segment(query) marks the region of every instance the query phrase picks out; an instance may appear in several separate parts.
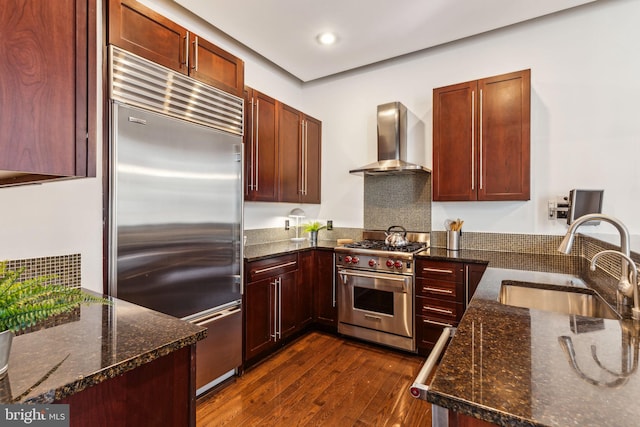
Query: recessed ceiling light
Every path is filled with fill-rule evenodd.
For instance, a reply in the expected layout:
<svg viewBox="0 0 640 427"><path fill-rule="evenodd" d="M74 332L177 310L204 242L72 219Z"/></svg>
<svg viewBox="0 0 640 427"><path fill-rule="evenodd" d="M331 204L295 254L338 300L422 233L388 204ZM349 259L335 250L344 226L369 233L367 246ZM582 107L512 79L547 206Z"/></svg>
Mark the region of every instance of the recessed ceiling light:
<svg viewBox="0 0 640 427"><path fill-rule="evenodd" d="M337 40L337 36L334 33L330 32L325 32L318 34L316 38L318 42L319 43L323 45L330 45L335 44Z"/></svg>

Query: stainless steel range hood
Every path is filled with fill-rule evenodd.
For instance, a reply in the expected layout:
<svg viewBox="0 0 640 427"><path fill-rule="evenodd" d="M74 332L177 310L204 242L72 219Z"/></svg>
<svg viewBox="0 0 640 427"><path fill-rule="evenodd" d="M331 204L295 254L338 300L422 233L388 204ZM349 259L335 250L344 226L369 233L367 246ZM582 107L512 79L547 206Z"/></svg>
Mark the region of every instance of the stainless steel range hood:
<svg viewBox="0 0 640 427"><path fill-rule="evenodd" d="M350 173L363 173L369 175L411 173L430 173L431 170L421 165L407 162L407 110L405 106L399 102L393 102L377 106L378 155L378 161L350 171Z"/></svg>

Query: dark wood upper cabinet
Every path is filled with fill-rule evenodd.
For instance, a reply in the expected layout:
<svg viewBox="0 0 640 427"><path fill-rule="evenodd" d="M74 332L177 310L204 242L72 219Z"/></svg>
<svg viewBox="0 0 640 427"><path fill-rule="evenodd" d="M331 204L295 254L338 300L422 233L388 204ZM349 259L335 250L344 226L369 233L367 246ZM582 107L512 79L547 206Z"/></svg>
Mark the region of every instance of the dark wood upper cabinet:
<svg viewBox="0 0 640 427"><path fill-rule="evenodd" d="M530 200L530 69L516 72L434 89L433 98L433 201L503 200Z"/></svg>
<svg viewBox="0 0 640 427"><path fill-rule="evenodd" d="M245 132L244 136L245 162L245 200L252 201L277 201L278 193L277 171L278 151L277 109L276 100L248 87L245 92Z"/></svg>
<svg viewBox="0 0 640 427"><path fill-rule="evenodd" d="M0 185L11 185L51 179L96 176L95 134L96 112L96 5L95 0L18 1L5 0L0 11L0 58L0 123Z"/></svg>
<svg viewBox="0 0 640 427"><path fill-rule="evenodd" d="M321 122L287 105L279 103L279 125L278 129L279 135L278 139L279 147L279 196L278 201L296 203L320 203L321 155Z"/></svg>
<svg viewBox="0 0 640 427"><path fill-rule="evenodd" d="M234 56L206 40L191 33L190 36L190 48L192 53L189 58L190 68L189 75L194 78L205 83L241 97L244 86L244 62L238 58Z"/></svg>
<svg viewBox="0 0 640 427"><path fill-rule="evenodd" d="M243 61L140 3L135 0L109 0L109 9L108 42L161 65L194 78L204 83L241 97L243 93L244 83L244 65Z"/></svg>
<svg viewBox="0 0 640 427"><path fill-rule="evenodd" d="M254 89L246 87L244 92L245 100L245 200L250 201L282 202L319 204L321 200L321 125L320 121L299 111Z"/></svg>

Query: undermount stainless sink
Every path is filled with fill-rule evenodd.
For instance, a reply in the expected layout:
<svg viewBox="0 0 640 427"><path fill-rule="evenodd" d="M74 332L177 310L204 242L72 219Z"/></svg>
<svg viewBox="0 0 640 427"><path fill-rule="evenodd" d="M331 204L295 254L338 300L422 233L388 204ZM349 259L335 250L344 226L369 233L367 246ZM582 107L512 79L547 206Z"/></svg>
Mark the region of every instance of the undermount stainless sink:
<svg viewBox="0 0 640 427"><path fill-rule="evenodd" d="M562 286L505 280L502 283L499 298L499 302L506 305L590 317L610 319L621 319L620 315L592 290L587 288L573 288Z"/></svg>

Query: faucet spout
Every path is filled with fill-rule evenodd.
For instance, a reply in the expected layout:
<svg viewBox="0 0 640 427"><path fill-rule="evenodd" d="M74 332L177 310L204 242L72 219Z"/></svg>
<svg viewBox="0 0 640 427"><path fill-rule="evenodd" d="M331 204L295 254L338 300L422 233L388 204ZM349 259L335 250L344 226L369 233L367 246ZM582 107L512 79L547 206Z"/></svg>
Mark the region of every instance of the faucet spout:
<svg viewBox="0 0 640 427"><path fill-rule="evenodd" d="M597 220L606 222L614 226L617 230L620 236L620 252L625 255L621 263L621 273L620 281L618 285L618 289L630 289L629 277L630 243L630 236L627 227L618 219L608 215L602 214L587 214L576 219L570 226L558 249L559 252L569 254L574 241L575 235L578 228L585 223L590 221ZM637 287L637 282L634 282L635 287Z"/></svg>

